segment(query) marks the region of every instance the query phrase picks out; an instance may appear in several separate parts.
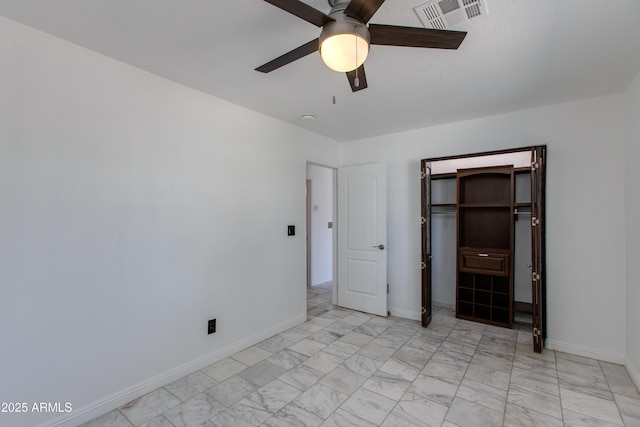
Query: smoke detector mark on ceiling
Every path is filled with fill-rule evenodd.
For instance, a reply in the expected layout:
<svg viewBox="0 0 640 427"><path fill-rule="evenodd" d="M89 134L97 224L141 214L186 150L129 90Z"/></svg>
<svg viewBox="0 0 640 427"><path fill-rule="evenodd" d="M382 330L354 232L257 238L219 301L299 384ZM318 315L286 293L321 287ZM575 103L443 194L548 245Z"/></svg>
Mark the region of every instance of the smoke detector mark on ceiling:
<svg viewBox="0 0 640 427"><path fill-rule="evenodd" d="M438 0L428 2L414 8L423 24L426 28L443 29L453 27L476 17L488 14L485 0Z"/></svg>

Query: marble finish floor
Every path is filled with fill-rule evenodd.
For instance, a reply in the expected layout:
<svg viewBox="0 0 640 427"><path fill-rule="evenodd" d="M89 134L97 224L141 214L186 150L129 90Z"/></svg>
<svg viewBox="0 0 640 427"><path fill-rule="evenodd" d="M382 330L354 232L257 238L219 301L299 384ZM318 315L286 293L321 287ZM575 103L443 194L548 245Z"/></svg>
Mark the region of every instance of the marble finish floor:
<svg viewBox="0 0 640 427"><path fill-rule="evenodd" d="M326 287L309 289L309 320L166 386L158 389L88 423L83 426L207 427L278 426L366 427L459 426L640 426L640 393L623 366L549 350L537 355L532 350L531 333L525 330L511 330L456 319L451 309L436 309L430 328L422 328L418 322L394 317L383 318L331 306L331 290Z"/></svg>

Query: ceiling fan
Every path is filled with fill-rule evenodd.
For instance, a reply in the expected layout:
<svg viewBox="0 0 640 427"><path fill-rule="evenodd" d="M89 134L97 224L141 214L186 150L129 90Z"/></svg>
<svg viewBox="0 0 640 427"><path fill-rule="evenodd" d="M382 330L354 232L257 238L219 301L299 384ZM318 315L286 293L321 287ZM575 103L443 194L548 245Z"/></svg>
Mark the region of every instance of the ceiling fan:
<svg viewBox="0 0 640 427"><path fill-rule="evenodd" d="M465 37L467 32L375 24L366 25L385 0L328 0L332 8L328 15L298 0L264 0L267 2L312 24L322 28L320 37L286 53L279 57L256 68L259 72L268 73L319 50L324 61L331 68L337 71L345 72L353 92L368 88L363 63L368 53L370 44L379 45L417 47L422 48L457 49Z"/></svg>

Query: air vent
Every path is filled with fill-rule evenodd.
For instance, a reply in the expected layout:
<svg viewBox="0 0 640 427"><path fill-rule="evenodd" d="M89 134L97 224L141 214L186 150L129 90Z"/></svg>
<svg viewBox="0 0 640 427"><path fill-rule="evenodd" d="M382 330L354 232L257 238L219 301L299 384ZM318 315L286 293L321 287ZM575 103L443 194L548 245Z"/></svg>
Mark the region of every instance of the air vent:
<svg viewBox="0 0 640 427"><path fill-rule="evenodd" d="M478 16L487 15L487 10L485 0L440 0L426 3L414 8L423 24L426 28L443 29L456 26L462 23Z"/></svg>

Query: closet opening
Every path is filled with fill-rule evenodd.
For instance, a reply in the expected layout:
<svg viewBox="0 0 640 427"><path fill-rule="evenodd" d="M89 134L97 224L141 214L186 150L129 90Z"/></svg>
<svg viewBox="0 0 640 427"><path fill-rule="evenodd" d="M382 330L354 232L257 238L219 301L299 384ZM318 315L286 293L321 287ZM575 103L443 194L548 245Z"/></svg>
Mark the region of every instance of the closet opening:
<svg viewBox="0 0 640 427"><path fill-rule="evenodd" d="M546 145L507 150L425 159L421 160L422 258L422 326L427 327L431 320L433 304L455 309L456 317L509 328L516 327L531 328L534 351L541 353L546 335L545 223L544 218Z"/></svg>

